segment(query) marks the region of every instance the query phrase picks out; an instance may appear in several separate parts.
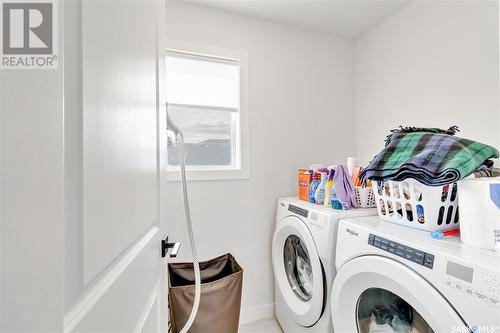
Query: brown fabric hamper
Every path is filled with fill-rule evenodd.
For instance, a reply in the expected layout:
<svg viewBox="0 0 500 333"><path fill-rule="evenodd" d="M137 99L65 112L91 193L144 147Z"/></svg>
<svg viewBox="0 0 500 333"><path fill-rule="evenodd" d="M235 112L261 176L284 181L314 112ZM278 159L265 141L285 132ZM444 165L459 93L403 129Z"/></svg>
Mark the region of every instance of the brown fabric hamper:
<svg viewBox="0 0 500 333"><path fill-rule="evenodd" d="M232 255L228 253L205 262L200 262L201 284L201 298L198 313L189 332L194 333L237 333L239 321L241 301L243 270ZM187 320L192 309L195 291L193 264L189 263L169 263L169 301L172 332L177 333L182 329Z"/></svg>

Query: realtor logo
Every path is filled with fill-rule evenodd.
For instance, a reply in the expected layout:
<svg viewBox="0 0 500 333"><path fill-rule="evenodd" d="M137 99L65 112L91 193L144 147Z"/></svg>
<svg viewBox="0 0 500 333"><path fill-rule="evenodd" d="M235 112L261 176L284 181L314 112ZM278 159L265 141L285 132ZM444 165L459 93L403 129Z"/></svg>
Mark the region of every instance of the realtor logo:
<svg viewBox="0 0 500 333"><path fill-rule="evenodd" d="M1 69L38 69L57 68L57 19L56 4L54 0L23 2L16 0L3 0L1 3L2 32Z"/></svg>

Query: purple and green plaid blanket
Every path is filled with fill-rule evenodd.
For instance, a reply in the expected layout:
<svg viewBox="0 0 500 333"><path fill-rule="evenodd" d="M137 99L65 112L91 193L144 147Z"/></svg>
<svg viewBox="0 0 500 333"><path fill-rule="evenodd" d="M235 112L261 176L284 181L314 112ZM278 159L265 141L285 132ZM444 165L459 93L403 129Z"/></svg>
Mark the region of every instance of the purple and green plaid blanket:
<svg viewBox="0 0 500 333"><path fill-rule="evenodd" d="M468 176L475 171L490 158L499 157L499 152L494 147L470 140L454 136L459 128L453 127L448 130L416 128L411 127L407 128L400 127L392 132L387 138L385 147L361 173L362 180L385 180L401 181L407 178L412 178L426 185L433 186L438 186L455 182Z"/></svg>

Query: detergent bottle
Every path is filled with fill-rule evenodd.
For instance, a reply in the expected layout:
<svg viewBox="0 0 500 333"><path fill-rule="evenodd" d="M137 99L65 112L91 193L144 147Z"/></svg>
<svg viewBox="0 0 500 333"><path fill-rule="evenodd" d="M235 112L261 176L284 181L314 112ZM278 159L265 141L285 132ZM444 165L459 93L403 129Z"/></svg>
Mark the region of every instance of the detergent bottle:
<svg viewBox="0 0 500 333"><path fill-rule="evenodd" d="M298 198L305 201L309 202L309 188L312 181L312 175L310 172L310 170L305 168L306 169L298 169Z"/></svg>
<svg viewBox="0 0 500 333"><path fill-rule="evenodd" d="M331 203L330 199L331 187L333 186L334 168L335 167L332 166L328 167L329 174L328 175L328 179L325 185L325 194L324 207L329 208L331 208Z"/></svg>
<svg viewBox="0 0 500 333"><path fill-rule="evenodd" d="M334 181L330 190L330 203L332 208L334 209L341 210L343 209L342 205L338 199L336 195L335 188L335 184Z"/></svg>
<svg viewBox="0 0 500 333"><path fill-rule="evenodd" d="M326 168L322 168L317 171L320 175L320 182L315 192L314 199L315 199L315 203L319 205L323 205L325 200L325 185L327 181L328 177L328 172L330 171Z"/></svg>
<svg viewBox="0 0 500 333"><path fill-rule="evenodd" d="M312 179L311 183L309 187L309 202L311 203L315 203L315 194L318 187L321 182L321 175L318 171L321 167L321 165L313 165L310 167L310 171L312 174Z"/></svg>

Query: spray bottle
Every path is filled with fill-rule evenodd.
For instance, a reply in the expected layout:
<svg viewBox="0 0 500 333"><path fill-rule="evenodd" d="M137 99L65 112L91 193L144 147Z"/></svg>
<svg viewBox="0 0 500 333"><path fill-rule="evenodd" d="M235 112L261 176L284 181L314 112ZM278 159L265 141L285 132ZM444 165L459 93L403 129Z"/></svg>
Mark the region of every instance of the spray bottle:
<svg viewBox="0 0 500 333"><path fill-rule="evenodd" d="M336 170L338 166L333 166L332 169L332 185L330 188L330 195L327 199L330 203L331 208L339 210L342 210L343 208L342 204L340 202L337 197L335 189L335 183L333 180Z"/></svg>
<svg viewBox="0 0 500 333"><path fill-rule="evenodd" d="M318 187L321 182L321 175L318 171L321 167L321 165L313 165L310 167L310 171L312 174L312 180L309 189L309 202L311 203L315 203L315 193Z"/></svg>
<svg viewBox="0 0 500 333"><path fill-rule="evenodd" d="M315 203L319 205L324 205L325 199L325 185L327 181L328 177L329 170L326 168L322 168L317 171L320 175L320 182L316 190L314 198L315 199Z"/></svg>
<svg viewBox="0 0 500 333"><path fill-rule="evenodd" d="M328 169L329 173L328 175L328 179L325 185L325 194L324 207L329 208L331 208L331 200L330 202L331 189L333 185L333 178L335 173L334 168L334 166L329 166Z"/></svg>

